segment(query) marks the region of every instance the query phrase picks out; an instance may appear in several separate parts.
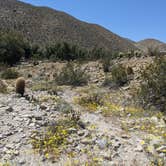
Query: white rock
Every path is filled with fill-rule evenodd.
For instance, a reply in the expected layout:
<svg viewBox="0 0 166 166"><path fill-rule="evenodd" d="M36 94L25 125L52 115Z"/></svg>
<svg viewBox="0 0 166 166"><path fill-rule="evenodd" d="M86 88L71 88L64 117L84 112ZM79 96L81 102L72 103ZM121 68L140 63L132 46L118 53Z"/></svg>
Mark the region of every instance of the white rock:
<svg viewBox="0 0 166 166"><path fill-rule="evenodd" d="M105 149L107 147L108 143L107 139L106 138L102 138L102 139L96 141L96 142L98 145L100 149Z"/></svg>

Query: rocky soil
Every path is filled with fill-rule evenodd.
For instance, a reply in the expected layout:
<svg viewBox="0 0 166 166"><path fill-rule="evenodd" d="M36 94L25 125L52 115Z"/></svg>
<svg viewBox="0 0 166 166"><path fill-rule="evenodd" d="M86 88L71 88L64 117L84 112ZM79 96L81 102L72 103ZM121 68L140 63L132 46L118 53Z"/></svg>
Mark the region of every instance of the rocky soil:
<svg viewBox="0 0 166 166"><path fill-rule="evenodd" d="M15 93L11 87L9 94L0 94L0 166L8 165L43 166L50 166L55 165L59 166L82 165L93 165L114 166L118 165L131 166L143 166L158 165L160 164L166 166L166 127L165 118L163 115L153 114L147 117L143 115L137 117L132 115L132 113L127 113L127 117L122 115L125 110L123 103L128 101L124 99L129 98L128 87L115 92L107 88L99 87L103 91L109 93L112 97L111 101L118 102L123 105L118 115L105 116L100 109L92 111L78 104L75 100L76 98L80 98L83 92L88 91L86 87L80 87L76 88L65 86L67 87L60 87L57 94L50 94L46 91L33 91L30 87L34 80L38 80L33 78L29 80L28 86L25 97L21 97L15 94ZM80 114L80 118L79 120L81 123L80 128L70 128L71 136L67 138L69 143L66 147L65 151L61 153L60 157L52 160L43 154L35 151L32 146L31 141L34 131L45 132L47 126L52 125L62 117L68 116L62 111L61 107L57 107L59 99L67 103L71 106L73 111ZM99 86L103 76L100 65L93 64L91 68L86 65L87 70L92 70L93 78L95 85ZM153 123L153 128L150 130L145 130L139 128L141 124L148 124L144 122ZM29 72L29 68L25 67L24 68L19 67L23 73ZM37 74L33 75L33 69L31 73L35 78ZM13 86L12 81L9 86ZM157 132L152 132L152 130L157 130ZM120 97L116 94L121 94ZM51 77L50 73L47 74Z"/></svg>

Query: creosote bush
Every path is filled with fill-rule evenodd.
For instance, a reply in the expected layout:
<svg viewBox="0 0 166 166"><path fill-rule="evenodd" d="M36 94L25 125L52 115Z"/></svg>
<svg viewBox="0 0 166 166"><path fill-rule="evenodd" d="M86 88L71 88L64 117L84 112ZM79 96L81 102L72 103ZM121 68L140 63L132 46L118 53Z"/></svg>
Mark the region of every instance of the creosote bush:
<svg viewBox="0 0 166 166"><path fill-rule="evenodd" d="M158 48L156 47L148 47L147 52L148 55L154 57L152 56L157 56L155 57L159 56L160 53Z"/></svg>
<svg viewBox="0 0 166 166"><path fill-rule="evenodd" d="M85 72L85 70L81 69L81 66L70 62L71 63L67 63L66 66L64 66L62 70L56 77L56 81L58 85L68 85L79 86L84 85L88 83L88 76Z"/></svg>
<svg viewBox="0 0 166 166"><path fill-rule="evenodd" d="M92 92L91 92L87 94L84 96L83 96L79 99L78 99L77 103L88 108L90 112L91 111L96 111L97 107L100 106L104 105L104 101L105 93L103 92L98 91L94 91Z"/></svg>
<svg viewBox="0 0 166 166"><path fill-rule="evenodd" d="M159 109L163 111L166 111L166 59L163 55L163 57L157 57L155 58L153 63L146 68L142 73L142 81L140 89L138 91L138 96L140 101L143 106L151 105L155 106Z"/></svg>
<svg viewBox="0 0 166 166"><path fill-rule="evenodd" d="M14 69L11 68L7 69L1 73L1 78L6 79L15 79L20 75L19 72L18 72Z"/></svg>
<svg viewBox="0 0 166 166"><path fill-rule="evenodd" d="M109 57L106 58L105 57L102 61L102 64L104 72L109 72L110 70L111 65L112 65Z"/></svg>
<svg viewBox="0 0 166 166"><path fill-rule="evenodd" d="M113 83L114 83L118 86L122 86L128 82L127 73L126 72L126 68L124 67L120 64L113 66L111 71L112 75L112 79Z"/></svg>

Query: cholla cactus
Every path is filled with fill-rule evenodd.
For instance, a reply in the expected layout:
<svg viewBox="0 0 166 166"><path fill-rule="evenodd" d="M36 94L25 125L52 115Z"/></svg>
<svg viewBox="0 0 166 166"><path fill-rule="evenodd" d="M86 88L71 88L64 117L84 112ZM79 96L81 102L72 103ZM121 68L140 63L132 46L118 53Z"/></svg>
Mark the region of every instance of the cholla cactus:
<svg viewBox="0 0 166 166"><path fill-rule="evenodd" d="M21 94L21 96L23 96L25 91L25 79L23 77L19 77L18 79L17 77L16 84L16 93Z"/></svg>

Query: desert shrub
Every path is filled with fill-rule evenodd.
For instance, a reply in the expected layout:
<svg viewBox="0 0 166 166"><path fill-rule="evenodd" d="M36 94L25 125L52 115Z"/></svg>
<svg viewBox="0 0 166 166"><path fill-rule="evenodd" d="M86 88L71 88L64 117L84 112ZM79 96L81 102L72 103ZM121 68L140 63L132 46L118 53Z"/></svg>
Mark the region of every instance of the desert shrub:
<svg viewBox="0 0 166 166"><path fill-rule="evenodd" d="M59 100L55 108L56 110L57 111L63 113L72 113L73 111L73 109L71 105L63 100Z"/></svg>
<svg viewBox="0 0 166 166"><path fill-rule="evenodd" d="M147 52L148 55L151 56L159 56L160 53L158 48L156 47L148 47Z"/></svg>
<svg viewBox="0 0 166 166"><path fill-rule="evenodd" d="M104 86L111 86L113 84L112 77L111 77L107 75L105 75L105 78L102 84Z"/></svg>
<svg viewBox="0 0 166 166"><path fill-rule="evenodd" d="M127 76L128 75L133 75L134 73L132 67L129 67L129 65L126 69Z"/></svg>
<svg viewBox="0 0 166 166"><path fill-rule="evenodd" d="M102 63L103 68L104 72L109 72L110 70L111 62L109 57L105 58L103 58Z"/></svg>
<svg viewBox="0 0 166 166"><path fill-rule="evenodd" d="M20 75L19 72L14 69L10 68L8 69L7 69L1 73L1 78L6 79L15 79Z"/></svg>
<svg viewBox="0 0 166 166"><path fill-rule="evenodd" d="M128 82L127 73L126 72L126 68L124 67L120 64L113 66L111 70L112 75L112 79L113 83L114 83L119 86L122 86Z"/></svg>
<svg viewBox="0 0 166 166"><path fill-rule="evenodd" d="M5 81L1 80L0 81L0 93L7 93L7 85Z"/></svg>
<svg viewBox="0 0 166 166"><path fill-rule="evenodd" d="M104 104L105 93L97 90L96 90L94 91L93 91L87 94L82 96L82 97L78 99L77 103L81 105L82 106L84 106L88 108L90 112L91 111L96 111L98 106L103 106Z"/></svg>
<svg viewBox="0 0 166 166"><path fill-rule="evenodd" d="M153 60L155 61L145 69L142 73L142 80L141 87L138 92L138 96L140 101L143 106L152 105L157 106L160 110L165 111L166 109L166 58L164 57L157 57Z"/></svg>
<svg viewBox="0 0 166 166"><path fill-rule="evenodd" d="M128 80L132 80L134 77L134 72L132 67L128 66L126 69L127 77Z"/></svg>
<svg viewBox="0 0 166 166"><path fill-rule="evenodd" d="M80 66L81 65L76 65L73 63L67 63L66 66L64 66L61 72L56 76L56 80L57 84L62 85L69 85L78 86L82 85L87 84L88 80L88 76L85 72L85 70L82 70Z"/></svg>

